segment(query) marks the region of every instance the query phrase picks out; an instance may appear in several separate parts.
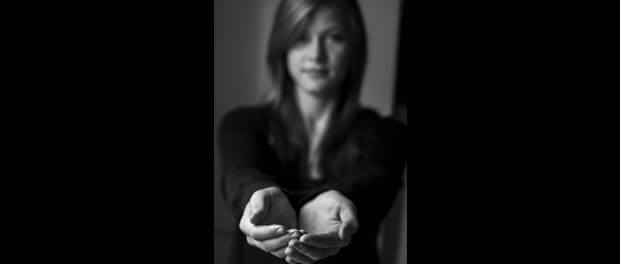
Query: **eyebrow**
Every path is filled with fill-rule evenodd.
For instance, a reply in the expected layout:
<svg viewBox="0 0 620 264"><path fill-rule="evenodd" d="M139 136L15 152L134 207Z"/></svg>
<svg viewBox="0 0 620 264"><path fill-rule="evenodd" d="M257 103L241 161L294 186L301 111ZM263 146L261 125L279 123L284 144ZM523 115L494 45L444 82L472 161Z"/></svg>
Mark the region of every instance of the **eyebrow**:
<svg viewBox="0 0 620 264"><path fill-rule="evenodd" d="M346 28L342 26L334 26L332 27L326 27L328 28L324 31L346 31Z"/></svg>
<svg viewBox="0 0 620 264"><path fill-rule="evenodd" d="M320 31L318 32L321 33L329 33L334 31L341 32L347 32L347 28L343 26L333 25L331 25L326 27ZM306 33L309 32L310 28L308 28L307 30L306 28Z"/></svg>

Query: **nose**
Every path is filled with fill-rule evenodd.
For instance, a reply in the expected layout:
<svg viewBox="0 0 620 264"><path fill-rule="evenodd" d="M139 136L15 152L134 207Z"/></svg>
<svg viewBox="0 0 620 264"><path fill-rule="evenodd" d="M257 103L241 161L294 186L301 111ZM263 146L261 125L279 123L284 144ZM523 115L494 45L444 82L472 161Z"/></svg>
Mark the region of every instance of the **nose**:
<svg viewBox="0 0 620 264"><path fill-rule="evenodd" d="M313 38L309 46L308 57L314 61L317 62L324 62L326 59L326 53L324 44L319 37L314 37L316 38Z"/></svg>

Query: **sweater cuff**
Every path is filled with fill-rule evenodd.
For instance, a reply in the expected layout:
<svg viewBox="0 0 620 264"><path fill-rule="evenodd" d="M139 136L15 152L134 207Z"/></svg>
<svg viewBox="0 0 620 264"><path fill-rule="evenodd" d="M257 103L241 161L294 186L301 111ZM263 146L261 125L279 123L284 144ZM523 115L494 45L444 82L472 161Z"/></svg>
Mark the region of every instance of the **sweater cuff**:
<svg viewBox="0 0 620 264"><path fill-rule="evenodd" d="M242 194L237 202L237 211L236 213L239 218L242 216L245 207L254 193L259 190L269 187L275 187L280 188L275 182L268 180L260 180L248 182L244 184L241 190Z"/></svg>

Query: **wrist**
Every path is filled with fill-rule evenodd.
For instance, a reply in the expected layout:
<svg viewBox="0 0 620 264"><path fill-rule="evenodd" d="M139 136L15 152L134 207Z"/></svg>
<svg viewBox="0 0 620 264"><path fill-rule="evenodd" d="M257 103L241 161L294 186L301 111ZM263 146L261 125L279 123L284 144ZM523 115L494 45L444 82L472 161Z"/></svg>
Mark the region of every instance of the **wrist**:
<svg viewBox="0 0 620 264"><path fill-rule="evenodd" d="M328 190L327 190L319 194L318 196L327 197L344 197L346 198L340 191L332 189Z"/></svg>
<svg viewBox="0 0 620 264"><path fill-rule="evenodd" d="M255 193L260 193L271 194L282 193L282 190L277 186L267 186L269 187L262 188L255 191Z"/></svg>

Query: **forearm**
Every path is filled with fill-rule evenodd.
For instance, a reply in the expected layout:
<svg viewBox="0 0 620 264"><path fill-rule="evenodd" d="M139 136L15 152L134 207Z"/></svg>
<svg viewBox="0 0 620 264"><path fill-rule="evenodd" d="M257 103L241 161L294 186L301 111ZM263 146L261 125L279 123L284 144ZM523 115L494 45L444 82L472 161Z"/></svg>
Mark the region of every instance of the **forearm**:
<svg viewBox="0 0 620 264"><path fill-rule="evenodd" d="M398 124L393 122L386 122L381 126L376 126L365 134L360 142L360 148L361 158L351 168L347 175L343 175L327 186L326 189L333 189L339 191L353 201L358 208L361 214L368 215L374 217L381 217L388 211L392 204L399 188L402 186L404 169L406 162L406 149L405 128Z"/></svg>
<svg viewBox="0 0 620 264"><path fill-rule="evenodd" d="M224 170L222 190L224 199L233 212L235 216L240 217L242 214L245 206L254 192L261 189L269 187L279 187L278 185L270 176L260 172L256 169L251 168L239 169L232 168Z"/></svg>
<svg viewBox="0 0 620 264"><path fill-rule="evenodd" d="M394 167L389 169L380 169L382 168L371 169L363 172L359 172L357 177L354 177L337 182L327 188L338 191L351 200L356 206L360 214L372 216L382 217L390 208L399 189L402 185L403 165L394 165Z"/></svg>
<svg viewBox="0 0 620 264"><path fill-rule="evenodd" d="M218 146L221 154L222 182L221 190L225 201L230 207L236 216L241 216L244 208L252 194L257 190L270 186L276 185L275 178L263 169L266 163L264 156L266 152L264 141L265 139L256 123L253 112L249 112L240 110L234 110L225 115L220 125L218 133Z"/></svg>

